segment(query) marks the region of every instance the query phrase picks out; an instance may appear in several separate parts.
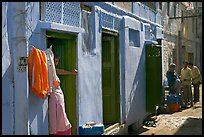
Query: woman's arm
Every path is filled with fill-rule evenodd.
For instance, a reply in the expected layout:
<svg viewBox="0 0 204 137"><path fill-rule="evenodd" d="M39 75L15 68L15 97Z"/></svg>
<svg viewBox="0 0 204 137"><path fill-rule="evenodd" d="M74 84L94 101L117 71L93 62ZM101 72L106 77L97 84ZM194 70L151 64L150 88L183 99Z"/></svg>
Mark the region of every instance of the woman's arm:
<svg viewBox="0 0 204 137"><path fill-rule="evenodd" d="M59 75L76 75L77 74L77 70L75 69L71 71L69 71L62 69L56 69L56 73Z"/></svg>

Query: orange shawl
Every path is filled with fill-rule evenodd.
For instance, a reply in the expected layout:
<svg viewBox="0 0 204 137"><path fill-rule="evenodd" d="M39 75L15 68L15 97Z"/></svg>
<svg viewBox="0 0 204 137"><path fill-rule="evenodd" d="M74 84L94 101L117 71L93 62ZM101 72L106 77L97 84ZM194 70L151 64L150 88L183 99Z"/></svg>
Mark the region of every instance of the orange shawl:
<svg viewBox="0 0 204 137"><path fill-rule="evenodd" d="M48 81L48 72L47 61L45 53L41 50L37 49L33 47L31 52L29 56L28 57L28 71L29 83L31 87L33 92L39 97L41 98L45 98L49 88Z"/></svg>

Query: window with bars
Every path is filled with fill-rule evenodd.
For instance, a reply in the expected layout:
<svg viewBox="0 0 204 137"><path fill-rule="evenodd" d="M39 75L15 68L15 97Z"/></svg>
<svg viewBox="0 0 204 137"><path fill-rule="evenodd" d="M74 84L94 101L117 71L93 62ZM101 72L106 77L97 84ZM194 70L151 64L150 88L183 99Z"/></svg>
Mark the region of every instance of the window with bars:
<svg viewBox="0 0 204 137"><path fill-rule="evenodd" d="M192 19L192 32L194 33L195 26L194 19L193 17Z"/></svg>
<svg viewBox="0 0 204 137"><path fill-rule="evenodd" d="M171 62L176 63L177 59L176 61L176 51L175 47L172 51L172 59L173 61Z"/></svg>
<svg viewBox="0 0 204 137"><path fill-rule="evenodd" d="M80 27L80 10L81 12L80 3L78 2L40 2L40 19L46 22L56 23L73 26L76 27Z"/></svg>
<svg viewBox="0 0 204 137"><path fill-rule="evenodd" d="M159 9L162 10L162 2L159 2Z"/></svg>
<svg viewBox="0 0 204 137"><path fill-rule="evenodd" d="M134 47L140 47L140 35L138 34L140 34L138 30L130 29L129 30L129 46Z"/></svg>
<svg viewBox="0 0 204 137"><path fill-rule="evenodd" d="M188 61L191 63L193 63L193 59L194 57L193 53L188 53Z"/></svg>
<svg viewBox="0 0 204 137"><path fill-rule="evenodd" d="M170 2L167 2L167 16L171 15L170 14Z"/></svg>
<svg viewBox="0 0 204 137"><path fill-rule="evenodd" d="M174 5L174 17L176 17L177 9L177 5Z"/></svg>
<svg viewBox="0 0 204 137"><path fill-rule="evenodd" d="M150 40L150 28L151 30L150 26L151 25L145 25L145 40Z"/></svg>

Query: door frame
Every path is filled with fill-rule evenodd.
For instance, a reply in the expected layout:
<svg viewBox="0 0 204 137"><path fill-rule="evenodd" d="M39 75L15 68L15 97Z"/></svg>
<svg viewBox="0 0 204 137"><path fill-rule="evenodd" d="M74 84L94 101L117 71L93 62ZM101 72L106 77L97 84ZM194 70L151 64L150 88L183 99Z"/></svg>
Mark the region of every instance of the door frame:
<svg viewBox="0 0 204 137"><path fill-rule="evenodd" d="M116 51L114 57L115 55L115 68L116 72L115 77L116 75L115 79L119 79L116 82L115 88L116 98L116 103L115 108L116 106L117 119L117 123L122 124L121 123L121 106L120 97L121 99L120 92L120 50L119 37L119 33L117 32L115 32L103 29L102 31L101 40L101 61L103 65L102 54L103 36L105 35L109 35L114 37L114 43L115 49ZM102 65L101 68L101 73L103 73L102 69ZM102 95L103 93L103 86L102 88ZM112 125L116 124L116 123L112 123ZM108 125L104 125L106 129L106 127ZM103 102L103 99L102 97L102 101ZM102 108L103 110L104 106ZM104 104L102 103L102 105ZM103 82L103 79L102 80ZM104 120L103 121L104 123Z"/></svg>
<svg viewBox="0 0 204 137"><path fill-rule="evenodd" d="M69 33L63 32L58 31L46 30L46 48L51 45L48 45L48 39L51 38L66 39L74 39L75 41L75 46L76 50L75 48L76 51L75 56L76 59L75 64L77 70L78 66L78 62L77 57L78 57L77 42L78 39L77 34L73 33ZM76 131L76 133L75 133L77 136L78 132L78 122L79 124L78 117L78 112L79 114L78 110L79 106L78 108L78 91L77 93L78 89L78 79L77 75L75 76L76 78L75 84L76 82L75 89L75 93L76 91L75 98L75 114L76 120L75 118L76 127L74 127ZM68 117L69 119L69 114ZM73 129L73 124L72 127Z"/></svg>

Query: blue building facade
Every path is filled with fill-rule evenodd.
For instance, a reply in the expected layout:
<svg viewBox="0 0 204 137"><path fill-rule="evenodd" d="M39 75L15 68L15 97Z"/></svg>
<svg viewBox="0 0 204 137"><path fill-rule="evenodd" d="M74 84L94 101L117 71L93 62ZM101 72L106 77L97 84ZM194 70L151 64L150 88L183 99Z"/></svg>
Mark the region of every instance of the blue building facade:
<svg viewBox="0 0 204 137"><path fill-rule="evenodd" d="M109 34L118 36L118 78L119 82L118 87L118 118L117 122L124 125L119 134L127 134L130 124L138 128L142 126L144 118L147 116L145 99L146 93L145 50L145 41L155 41L163 38L161 22L161 16L147 8L139 2L133 2L131 12L122 9L113 4L102 2L86 2L82 3L78 2L3 2L2 5L2 121L2 134L19 134L44 135L48 134L48 98L40 99L30 90L28 82L28 73L26 60L31 50L32 45L41 50L46 50L47 46L47 31L61 33L74 34L76 37L76 63L78 71L76 83L76 128L88 122L93 121L97 123L104 124L104 107L102 77L103 72L102 67L102 54L103 36L104 32Z"/></svg>

